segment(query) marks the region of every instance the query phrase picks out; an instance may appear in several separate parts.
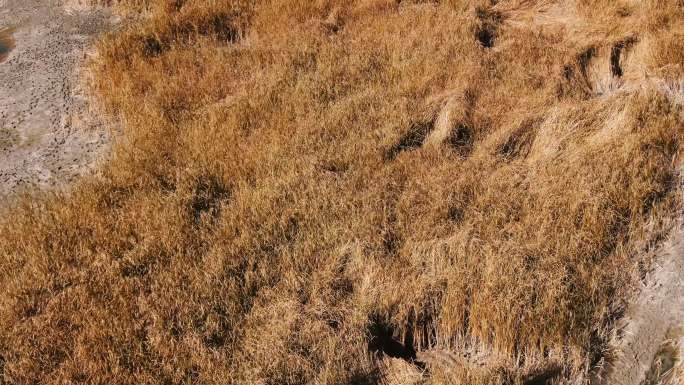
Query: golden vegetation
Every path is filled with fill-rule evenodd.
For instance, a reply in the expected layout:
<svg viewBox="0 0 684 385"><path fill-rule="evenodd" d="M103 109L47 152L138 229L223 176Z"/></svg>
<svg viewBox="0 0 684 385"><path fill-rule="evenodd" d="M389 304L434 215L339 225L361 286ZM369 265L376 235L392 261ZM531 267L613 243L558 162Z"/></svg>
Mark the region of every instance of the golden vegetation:
<svg viewBox="0 0 684 385"><path fill-rule="evenodd" d="M9 53L9 51L13 49L15 44L14 40L12 36L13 30L10 28L0 28L0 62L5 61Z"/></svg>
<svg viewBox="0 0 684 385"><path fill-rule="evenodd" d="M121 4L145 10L144 20L103 39L92 67L104 107L124 123L111 158L98 175L84 179L69 192L29 201L6 217L0 226L0 368L5 383L236 384L539 384L590 379L610 357L608 339L648 251L656 247L674 212L683 129L684 9L680 1L499 1L281 0L255 1L161 0Z"/></svg>

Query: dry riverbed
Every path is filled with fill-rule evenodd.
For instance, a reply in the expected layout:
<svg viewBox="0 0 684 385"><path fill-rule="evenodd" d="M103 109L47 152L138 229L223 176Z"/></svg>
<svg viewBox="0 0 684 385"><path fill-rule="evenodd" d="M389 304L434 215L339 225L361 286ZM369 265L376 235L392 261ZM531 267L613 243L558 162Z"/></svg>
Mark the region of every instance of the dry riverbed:
<svg viewBox="0 0 684 385"><path fill-rule="evenodd" d="M12 32L2 41L9 41L5 59L0 65L0 202L8 202L19 193L41 189L63 186L91 168L102 155L109 141L109 130L98 116L90 112L86 101L81 68L93 38L110 28L115 21L106 9L86 7L72 1L67 3L57 0L0 0L0 29Z"/></svg>

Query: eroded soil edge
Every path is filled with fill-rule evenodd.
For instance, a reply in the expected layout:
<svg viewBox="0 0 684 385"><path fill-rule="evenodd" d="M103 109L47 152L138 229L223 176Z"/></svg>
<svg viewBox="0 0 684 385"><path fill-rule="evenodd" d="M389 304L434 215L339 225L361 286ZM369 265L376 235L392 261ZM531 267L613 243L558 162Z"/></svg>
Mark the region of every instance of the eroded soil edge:
<svg viewBox="0 0 684 385"><path fill-rule="evenodd" d="M681 341L684 336L684 258L684 226L681 222L681 213L680 220L660 249L654 261L651 272L647 276L636 298L631 302L619 331L620 336L615 345L618 356L616 360L607 367L606 384L633 385L668 383L667 377L677 377L683 373L684 367L681 362L684 357Z"/></svg>

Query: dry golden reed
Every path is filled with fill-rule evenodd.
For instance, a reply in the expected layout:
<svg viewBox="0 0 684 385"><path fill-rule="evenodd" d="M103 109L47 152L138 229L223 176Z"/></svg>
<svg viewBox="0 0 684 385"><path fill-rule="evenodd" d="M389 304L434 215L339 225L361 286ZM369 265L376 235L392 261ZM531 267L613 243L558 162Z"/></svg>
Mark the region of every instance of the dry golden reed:
<svg viewBox="0 0 684 385"><path fill-rule="evenodd" d="M120 118L123 128L99 174L83 179L68 192L27 199L0 223L0 377L5 384L540 384L588 381L610 357L609 336L630 292L676 212L683 125L684 6L677 0L476 1L304 0L156 0L119 3L141 14L140 20L102 39L92 65L94 87L107 112Z"/></svg>

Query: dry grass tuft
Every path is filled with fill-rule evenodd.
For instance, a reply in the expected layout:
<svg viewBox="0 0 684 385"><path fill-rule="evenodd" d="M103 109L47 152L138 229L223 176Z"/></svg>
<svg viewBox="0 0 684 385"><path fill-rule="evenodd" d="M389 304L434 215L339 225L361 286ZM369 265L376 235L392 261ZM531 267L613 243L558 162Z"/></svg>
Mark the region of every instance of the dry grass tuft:
<svg viewBox="0 0 684 385"><path fill-rule="evenodd" d="M667 332L666 339L661 345L659 350L653 360L645 379L644 384L649 385L678 385L684 383L684 336L682 326L675 327Z"/></svg>
<svg viewBox="0 0 684 385"><path fill-rule="evenodd" d="M102 40L93 67L96 89L109 112L121 117L124 130L100 175L83 180L71 192L26 201L0 223L0 376L6 383L273 384L538 384L582 381L600 366L611 331L648 251L656 247L679 203L674 192L683 134L682 25L684 9L679 1L391 1L387 0L251 1L160 0L120 4L146 13L142 21Z"/></svg>

